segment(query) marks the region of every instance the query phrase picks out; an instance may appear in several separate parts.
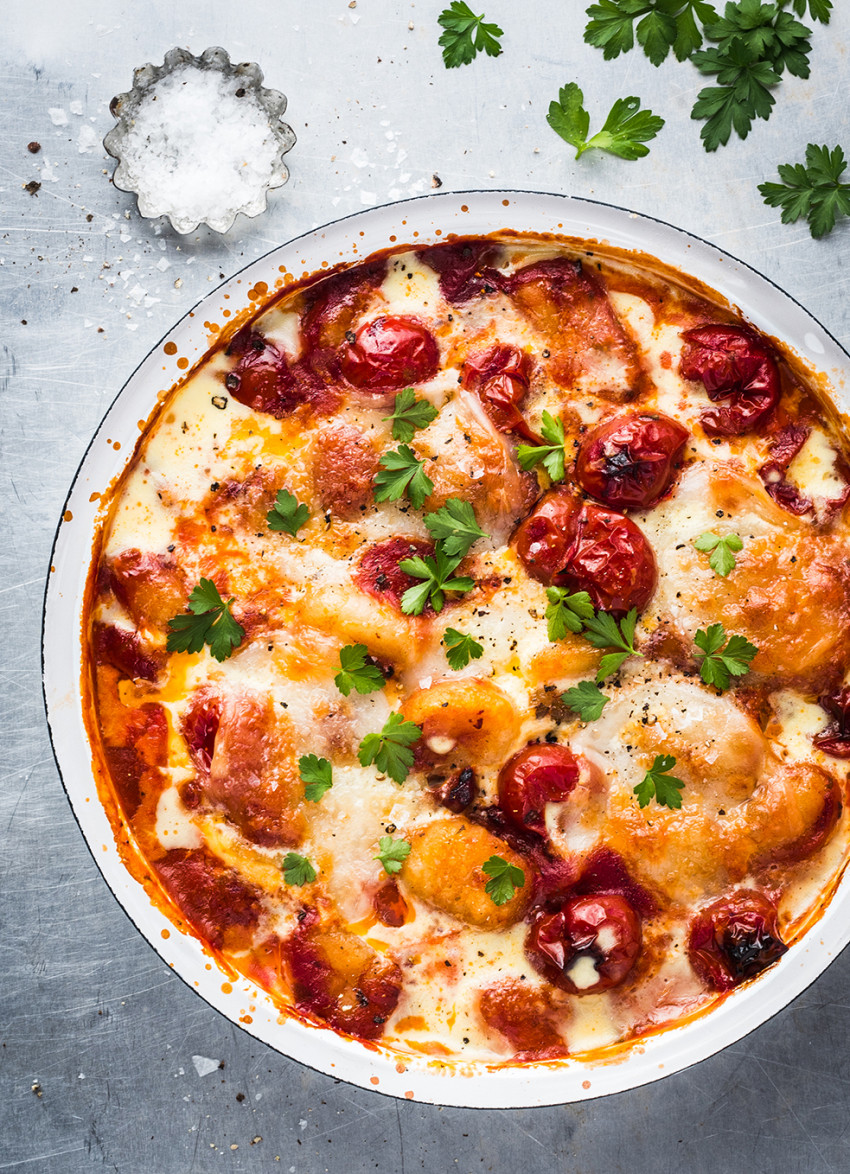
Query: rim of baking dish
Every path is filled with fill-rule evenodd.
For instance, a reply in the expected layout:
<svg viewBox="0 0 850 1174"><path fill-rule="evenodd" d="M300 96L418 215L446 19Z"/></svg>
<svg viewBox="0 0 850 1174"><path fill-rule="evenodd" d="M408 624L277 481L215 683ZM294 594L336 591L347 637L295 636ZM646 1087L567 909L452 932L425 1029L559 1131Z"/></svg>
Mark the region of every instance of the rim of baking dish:
<svg viewBox="0 0 850 1174"><path fill-rule="evenodd" d="M448 235L485 235L501 231L574 237L646 254L719 292L760 329L779 338L804 361L828 377L837 407L850 414L850 355L802 305L763 274L702 238L651 216L599 201L544 192L485 189L431 194L360 211L305 232L245 266L194 305L148 352L113 400L84 453L63 506L52 549L42 614L42 683L51 744L64 789L93 858L118 903L145 939L189 987L236 1025L283 1054L325 1074L388 1095L430 1103L476 1108L532 1107L577 1101L625 1091L679 1071L733 1044L782 1009L811 984L850 941L850 879L845 873L819 920L774 967L730 995L716 1009L617 1049L614 1059L499 1066L409 1056L283 1016L268 996L245 978L224 974L197 938L176 929L125 867L96 789L81 693L82 605L99 514L98 497L131 460L139 435L139 418L149 416L161 394L187 375L177 364L177 355L190 356L189 368L209 349L211 308L226 304L234 318L295 278L341 264L356 264L378 250L419 248L445 240ZM163 353L166 340L178 344L174 355Z"/></svg>

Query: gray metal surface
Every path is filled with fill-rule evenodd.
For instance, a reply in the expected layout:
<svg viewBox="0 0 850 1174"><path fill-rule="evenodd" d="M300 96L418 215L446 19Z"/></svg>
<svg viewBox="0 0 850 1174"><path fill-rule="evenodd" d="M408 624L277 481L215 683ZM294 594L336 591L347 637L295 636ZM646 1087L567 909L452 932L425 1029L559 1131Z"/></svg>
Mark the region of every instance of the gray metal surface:
<svg viewBox="0 0 850 1174"><path fill-rule="evenodd" d="M198 4L5 0L0 60L0 470L3 757L0 792L0 1169L69 1174L97 1169L139 1174L241 1170L353 1174L369 1171L655 1171L850 1171L849 954L843 955L797 1002L741 1043L701 1065L644 1089L576 1107L500 1112L434 1108L398 1102L345 1086L284 1059L231 1026L172 974L134 930L103 883L71 814L49 748L40 690L39 639L42 591L52 539L67 488L99 418L129 374L173 322L225 275L300 231L366 206L429 191L437 174L445 188L518 187L591 196L657 215L716 242L760 269L808 307L846 347L850 342L850 222L818 244L804 226L782 227L755 190L779 162L797 160L809 141L849 144L850 6L838 0L830 28L815 27L812 79L784 81L773 118L714 156L704 154L688 112L701 81L691 66L669 62L657 71L636 53L610 63L581 43L585 2L485 0L486 13L505 28L504 55L446 73L437 47L439 1L251 0ZM132 197L112 189L100 140L111 125L108 100L129 85L133 68L179 44L198 52L213 43L264 67L267 84L285 91L298 144L288 157L293 177L259 220L240 220L225 238L201 231L186 238L138 217ZM594 123L602 120L614 96L637 93L669 122L647 159L633 163L593 154L578 161L545 124L547 103L569 79L582 83Z"/></svg>

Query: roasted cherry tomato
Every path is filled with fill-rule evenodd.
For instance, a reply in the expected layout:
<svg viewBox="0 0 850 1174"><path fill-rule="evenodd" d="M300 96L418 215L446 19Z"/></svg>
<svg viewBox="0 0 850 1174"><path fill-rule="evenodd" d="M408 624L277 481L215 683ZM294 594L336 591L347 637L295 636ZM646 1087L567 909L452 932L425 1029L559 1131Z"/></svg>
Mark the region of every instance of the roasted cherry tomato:
<svg viewBox="0 0 850 1174"><path fill-rule="evenodd" d="M788 482L786 475L788 468L805 443L811 431L809 427L797 424L789 424L780 430L771 442L768 461L757 470L770 497L789 512L798 516L805 514L813 509L813 501L801 493L798 487Z"/></svg>
<svg viewBox="0 0 850 1174"><path fill-rule="evenodd" d="M651 547L638 527L623 515L590 503L583 503L566 489L556 489L547 493L517 530L515 537L517 551L528 572L543 583L566 587L573 591L587 590L595 608L616 614L624 614L634 607L641 611L654 593L657 576L655 560Z"/></svg>
<svg viewBox="0 0 850 1174"><path fill-rule="evenodd" d="M502 275L492 268L492 262L496 256L499 247L488 241L460 241L462 242L437 245L421 251L418 256L438 274L441 292L447 301L454 304L459 304L493 291L502 286Z"/></svg>
<svg viewBox="0 0 850 1174"><path fill-rule="evenodd" d="M725 991L756 975L774 963L788 950L778 934L776 906L766 895L755 891L741 890L714 903L696 915L691 924L688 947L691 964L702 979L717 990Z"/></svg>
<svg viewBox="0 0 850 1174"><path fill-rule="evenodd" d="M620 509L645 509L655 504L671 487L689 432L678 423L660 414L647 412L622 414L593 430L583 441L576 463L576 479L583 490L608 505Z"/></svg>
<svg viewBox="0 0 850 1174"><path fill-rule="evenodd" d="M348 382L358 389L373 392L389 392L430 379L439 369L439 350L436 340L425 326L411 318L388 316L375 319L361 326L353 337L340 352L341 369Z"/></svg>
<svg viewBox="0 0 850 1174"><path fill-rule="evenodd" d="M233 339L228 350L229 354L239 356L235 368L225 378L225 387L236 400L253 410L267 413L279 418L291 411L302 402L302 398L297 392L287 369L286 359L274 345L257 332L243 329Z"/></svg>
<svg viewBox="0 0 850 1174"><path fill-rule="evenodd" d="M845 687L820 698L820 704L835 720L823 731L814 737L814 744L824 753L837 758L850 758L850 687Z"/></svg>
<svg viewBox="0 0 850 1174"><path fill-rule="evenodd" d="M527 955L537 970L554 985L574 995L595 994L617 985L627 976L640 952L642 938L640 917L625 898L615 893L570 897L555 911L542 910L532 923L525 945Z"/></svg>
<svg viewBox="0 0 850 1174"><path fill-rule="evenodd" d="M528 354L513 346L500 344L483 353L472 357L463 365L463 386L476 393L495 427L502 432L514 432L539 445L542 441L530 428L519 410L519 406L528 390L531 364Z"/></svg>
<svg viewBox="0 0 850 1174"><path fill-rule="evenodd" d="M377 599L385 601L400 609L402 597L406 590L420 582L401 570L399 564L407 558L434 556L434 544L418 539L396 536L376 543L366 550L354 575L354 581L360 589ZM429 602L423 610L423 614L434 614Z"/></svg>
<svg viewBox="0 0 850 1174"><path fill-rule="evenodd" d="M712 402L727 400L725 405L708 409L701 414L702 428L710 435L725 436L740 435L754 430L766 421L778 401L780 392L780 378L777 364L766 344L747 327L717 324L700 327L684 332L685 345L681 353L680 372L683 378L702 382Z"/></svg>
<svg viewBox="0 0 850 1174"><path fill-rule="evenodd" d="M528 746L513 756L501 769L498 780L499 804L517 827L545 835L544 809L547 802L557 802L565 799L580 778L578 761L570 749L559 744L542 743Z"/></svg>

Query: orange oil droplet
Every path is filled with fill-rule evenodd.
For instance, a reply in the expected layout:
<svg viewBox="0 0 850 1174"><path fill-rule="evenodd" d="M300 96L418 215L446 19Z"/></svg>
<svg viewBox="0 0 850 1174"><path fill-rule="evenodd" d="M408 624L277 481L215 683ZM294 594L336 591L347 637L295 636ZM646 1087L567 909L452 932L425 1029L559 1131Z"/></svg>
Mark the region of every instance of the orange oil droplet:
<svg viewBox="0 0 850 1174"><path fill-rule="evenodd" d="M226 994L232 993L233 989L232 984L228 982L224 982L221 986L222 992Z"/></svg>
<svg viewBox="0 0 850 1174"><path fill-rule="evenodd" d="M465 205L462 205L460 210L464 213L468 213L469 209L467 205L463 204Z"/></svg>
<svg viewBox="0 0 850 1174"><path fill-rule="evenodd" d="M509 206L509 200L507 199L503 199L502 204L502 205L506 207Z"/></svg>
<svg viewBox="0 0 850 1174"><path fill-rule="evenodd" d="M101 499L101 494L97 492L93 492L89 498L89 502L97 501Z"/></svg>
<svg viewBox="0 0 850 1174"><path fill-rule="evenodd" d="M409 1090L404 1093L405 1098L411 1100L413 1099L414 1095L413 1090Z"/></svg>
<svg viewBox="0 0 850 1174"><path fill-rule="evenodd" d="M370 1079L370 1083L375 1086L379 1085L380 1081L378 1076L372 1076Z"/></svg>
<svg viewBox="0 0 850 1174"><path fill-rule="evenodd" d="M252 1024L253 1020L251 1015L240 1016L240 1022L247 1024Z"/></svg>
<svg viewBox="0 0 850 1174"><path fill-rule="evenodd" d="M589 1080L585 1080L582 1084L583 1089L587 1090L591 1087L591 1083Z"/></svg>
<svg viewBox="0 0 850 1174"><path fill-rule="evenodd" d="M177 345L172 341L168 341L163 348L165 353L169 355L173 355L177 353Z"/></svg>
<svg viewBox="0 0 850 1174"><path fill-rule="evenodd" d="M121 442L116 440L112 444L113 449L117 451L121 449Z"/></svg>
<svg viewBox="0 0 850 1174"><path fill-rule="evenodd" d="M72 521L73 517L71 510L66 510L63 514L63 521L68 522Z"/></svg>
<svg viewBox="0 0 850 1174"><path fill-rule="evenodd" d="M170 932L167 928L161 929L161 937L166 940L170 937Z"/></svg>
<svg viewBox="0 0 850 1174"><path fill-rule="evenodd" d="M182 357L177 360L177 365L179 369L184 370L188 367L189 363L188 358Z"/></svg>

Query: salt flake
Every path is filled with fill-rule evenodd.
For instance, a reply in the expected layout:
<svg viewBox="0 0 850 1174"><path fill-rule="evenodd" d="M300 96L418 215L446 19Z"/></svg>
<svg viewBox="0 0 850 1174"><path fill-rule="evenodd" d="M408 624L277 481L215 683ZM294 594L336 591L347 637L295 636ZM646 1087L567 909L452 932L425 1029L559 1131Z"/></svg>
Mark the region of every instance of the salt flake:
<svg viewBox="0 0 850 1174"><path fill-rule="evenodd" d="M68 124L68 116L63 108L48 108L48 113L52 123L56 126L63 126Z"/></svg>
<svg viewBox="0 0 850 1174"><path fill-rule="evenodd" d="M192 1055L191 1060L199 1077L204 1077L219 1068L220 1061L200 1055Z"/></svg>

